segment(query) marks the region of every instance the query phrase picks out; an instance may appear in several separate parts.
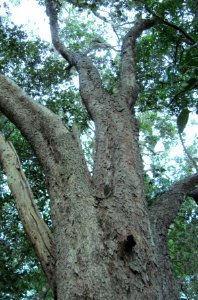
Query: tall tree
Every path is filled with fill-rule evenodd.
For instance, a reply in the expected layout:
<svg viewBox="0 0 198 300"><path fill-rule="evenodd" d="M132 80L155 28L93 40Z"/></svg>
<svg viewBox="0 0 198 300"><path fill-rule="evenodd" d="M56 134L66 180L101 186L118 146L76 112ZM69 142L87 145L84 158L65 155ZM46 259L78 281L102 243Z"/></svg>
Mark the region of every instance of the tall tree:
<svg viewBox="0 0 198 300"><path fill-rule="evenodd" d="M185 62L194 67L197 62L193 51L198 46L194 36L197 25L196 13L197 9L196 3L176 1L169 10L170 1L156 2L151 10L152 2L110 1L103 1L99 4L95 1L59 1L45 0L46 12L49 18L53 46L67 63L67 73L73 68L77 71L79 79L79 90L82 101L95 127L95 138L93 170L89 171L81 145L76 124L66 126L62 119L50 109L31 99L27 92L31 93L31 86L25 87L26 93L22 88L24 78L17 84L9 78L9 68L0 75L0 111L16 126L31 145L43 171L46 179L46 185L51 204L52 229L47 226L38 209L30 186L23 171L17 154L12 144L1 134L0 141L0 159L8 179L9 186L15 199L18 211L28 236L40 261L43 270L56 299L178 299L177 286L174 278L169 257L168 238L169 229L187 195L197 200L198 173L193 174L175 183L165 192L157 197L150 206L146 200L144 176L139 143L139 124L135 115L135 107L139 100L140 109L147 101L147 107L155 111L166 105L170 107L170 112L178 114L178 128L181 135L186 123L189 112L187 108L195 106L193 94L197 84L195 78L196 69L185 70ZM119 53L113 61L118 64L117 73L114 69L108 83L104 82L103 73L94 57L97 49L105 50L115 48L101 40L95 39L90 48L75 42L71 48L62 42L64 31L59 29L59 16L64 18L64 10L69 3L81 11L87 10L105 22L110 23L120 40L121 46ZM164 59L169 51L174 50L174 68L158 74L152 59L148 71L145 67L149 63L144 61L144 52L148 44L154 45L158 39L164 50L161 66L158 60L155 64L162 68L166 66ZM149 93L155 91L155 85L165 84L164 92L168 90L169 100L158 90L159 95L153 97L153 102L149 103ZM185 13L181 14L181 8L195 16L189 25L190 31L183 27L186 17ZM128 23L128 13L133 9L136 21ZM104 17L99 11L105 7L110 15ZM156 48L150 47L150 56L155 55ZM121 26L126 23L131 26L121 31ZM31 55L34 48L29 47L26 55ZM145 84L145 89L138 99L138 93ZM42 85L42 75L37 82L38 86ZM192 159L193 168L197 170L196 162ZM144 72L154 80L144 78ZM185 95L185 102L182 101L181 95ZM145 36L146 30L150 30L149 34ZM138 42L142 35L142 44ZM23 48L20 54L23 60ZM183 86L181 90L181 82L184 78ZM147 15L142 19L141 14ZM148 96L144 101L143 96Z"/></svg>

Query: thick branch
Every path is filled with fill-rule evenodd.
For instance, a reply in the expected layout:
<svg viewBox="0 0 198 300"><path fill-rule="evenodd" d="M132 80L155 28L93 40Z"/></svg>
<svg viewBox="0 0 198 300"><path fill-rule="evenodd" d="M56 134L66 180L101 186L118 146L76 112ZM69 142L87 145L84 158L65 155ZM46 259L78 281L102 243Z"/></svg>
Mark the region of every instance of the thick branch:
<svg viewBox="0 0 198 300"><path fill-rule="evenodd" d="M59 1L47 0L46 1L46 11L50 21L50 29L51 33L52 41L53 44L56 49L62 56L70 65L74 65L73 59L72 58L72 54L64 45L61 41L59 37L59 29L58 20L57 18L60 7L59 6Z"/></svg>
<svg viewBox="0 0 198 300"><path fill-rule="evenodd" d="M136 101L138 92L138 88L136 80L136 75L135 64L136 66L135 57L135 49L137 38L140 37L143 31L148 29L155 25L155 21L153 20L144 20L142 19L136 23L129 31L126 35L123 41L121 57L120 83L120 91L119 91L122 97L123 97L128 101L129 105L134 105Z"/></svg>
<svg viewBox="0 0 198 300"><path fill-rule="evenodd" d="M20 87L16 85L13 81L2 75L0 75L0 111L7 116L10 121L12 121L32 145L37 154L42 166L45 166L45 170L50 169L54 165L52 153L50 150L47 139L47 130L50 138L51 128L48 129L47 126L49 126L50 121L54 120L52 126L55 126L54 122L58 123L58 117L51 112L47 109L39 104L33 101L27 94L22 91Z"/></svg>
<svg viewBox="0 0 198 300"><path fill-rule="evenodd" d="M11 120L12 120L32 144L38 157L39 157L46 175L48 183L48 189L51 200L53 226L55 241L55 257L59 257L56 263L56 281L59 288L64 283L58 270L64 268L68 282L72 276L76 276L79 269L74 269L73 259L66 260L65 257L75 257L79 268L82 260L85 267L83 273L83 280L93 291L98 286L99 278L102 273L105 278L109 277L104 264L98 264L98 257L96 253L102 254L101 230L97 218L93 188L86 166L84 159L75 136L67 130L61 120L55 115L43 107L34 102L15 84L4 76L0 76L0 110ZM62 286L63 290L67 290L67 286ZM90 272L93 276L89 276ZM81 253L83 257L81 260Z"/></svg>
<svg viewBox="0 0 198 300"><path fill-rule="evenodd" d="M101 79L98 71L93 64L90 58L87 57L87 55L79 52L73 52L66 48L60 38L59 32L58 19L58 9L54 3L56 1L47 0L46 3L47 12L50 20L50 25L52 40L53 44L56 49L62 56L71 66L75 66L79 74L80 91L82 99L88 111L93 119L94 119L98 110L98 105L101 106L102 100L104 97L105 91L103 87Z"/></svg>
<svg viewBox="0 0 198 300"><path fill-rule="evenodd" d="M170 190L163 194L159 197L150 209L150 215L154 230L161 234L166 235L168 231L169 226L174 222L175 217L176 217L181 205L185 200L187 196L192 196L196 201L197 193L198 177L198 173L195 174L175 184Z"/></svg>
<svg viewBox="0 0 198 300"><path fill-rule="evenodd" d="M54 268L55 264L53 252L54 251L53 240L52 235L48 227L44 221L35 203L34 199L33 194L23 171L17 154L12 144L6 141L4 137L0 134L0 160L3 166L5 171L8 178L8 183L11 190L15 198L16 204L20 217L25 229L28 236L38 256L45 274L46 274L49 284L54 291L55 288Z"/></svg>
<svg viewBox="0 0 198 300"><path fill-rule="evenodd" d="M76 68L77 68L79 74L79 78L80 94L82 98L83 102L87 109L93 120L96 120L97 116L101 117L101 111L106 109L107 108L107 104L105 100L108 96L108 95L105 91L98 71L91 61L91 59L79 53L75 53L74 57L75 57Z"/></svg>
<svg viewBox="0 0 198 300"><path fill-rule="evenodd" d="M74 171L74 164L76 164L75 172L81 168L88 177L85 160L82 156L82 153L79 148L76 140L63 124L59 117L43 106L35 102L25 93L14 82L2 75L0 75L0 109L18 128L31 144L37 155L46 175L50 177L50 175L59 177L57 171L67 173L69 177ZM60 164L61 158L62 158L65 164ZM65 156L67 156L68 160L65 160Z"/></svg>

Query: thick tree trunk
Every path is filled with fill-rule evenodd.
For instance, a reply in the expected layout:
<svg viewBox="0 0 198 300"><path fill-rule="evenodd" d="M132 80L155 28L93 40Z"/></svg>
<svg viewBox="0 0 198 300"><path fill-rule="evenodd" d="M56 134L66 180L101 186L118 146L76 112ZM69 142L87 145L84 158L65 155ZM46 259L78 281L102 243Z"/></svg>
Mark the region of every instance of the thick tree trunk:
<svg viewBox="0 0 198 300"><path fill-rule="evenodd" d="M155 261L147 207L144 195L144 188L142 180L142 169L140 164L139 155L134 154L138 148L137 141L132 132L134 121L130 122L131 115L115 111L103 131L103 138L107 135L112 144L105 150L109 158L109 163L101 158L94 178L95 186L84 183L84 174L77 180L83 184L77 186L74 174L69 178L59 175L60 180L52 176L49 180L50 195L54 198L52 207L57 263L57 285L58 299L163 299L160 289L156 284L157 268ZM102 147L103 141L101 139L97 145ZM100 153L100 148L95 151ZM103 166L108 163L108 168ZM108 171L108 176L103 175ZM107 179L106 183L103 178Z"/></svg>
<svg viewBox="0 0 198 300"><path fill-rule="evenodd" d="M138 90L135 75L135 44L137 39L143 31L154 25L154 20L140 20L129 31L124 38L121 53L120 72L118 79L117 92L113 95L108 94L104 88L99 73L88 56L79 52L74 53L65 48L58 36L57 14L59 1L46 0L50 23L53 43L57 50L70 65L75 67L78 72L81 98L95 124L96 130L95 136L96 142L93 176L90 175L76 135L69 131L58 117L48 110L30 99L19 87L6 77L0 75L0 110L16 125L31 144L39 160L47 179L51 205L53 228L52 238L41 221L41 238L47 233L49 242L41 244L43 248L47 244L51 245L50 251L46 249L40 253L41 258L45 263L45 272L48 272L48 259L43 259L43 253L53 253L54 278L52 278L52 268L49 268L51 285L55 284L55 296L58 300L87 299L160 300L177 300L177 292L168 255L167 235L168 229L185 197L193 191L198 182L198 176L190 178L156 201L155 205L149 210L145 198L142 166L138 141L138 126L133 111L133 107L137 99ZM30 219L27 228L28 234L34 243L35 239L30 229L32 221ZM5 156L1 152L4 148L0 147L0 158L5 167ZM16 185L12 184L14 190ZM24 199L29 196L25 194Z"/></svg>
<svg viewBox="0 0 198 300"><path fill-rule="evenodd" d="M31 101L26 94L11 81L1 75L0 109L6 115L20 128L32 145L39 159L48 180L48 188L51 199L53 226L54 253L56 262L54 279L57 285L57 299L164 299L161 287L157 282L158 272L152 239L147 205L145 200L142 176L142 169L138 144L137 125L128 105L124 103L121 110L117 108L118 98L103 98L106 111L110 118L98 111L96 121L97 128L96 137L96 156L94 174L92 178L88 174L84 159L75 136L67 130L56 116L36 103Z"/></svg>
<svg viewBox="0 0 198 300"><path fill-rule="evenodd" d="M44 253L53 253L55 264L54 279L50 267L48 277L57 291L57 300L77 299L177 299L177 295L168 255L167 238L168 228L173 221L181 204L188 194L196 199L197 193L198 175L194 175L177 184L168 192L162 195L154 204L149 211L145 200L141 161L138 143L138 128L134 117L128 105L124 104L120 110L118 99L104 95L102 108L97 113L96 122L96 153L94 173L92 177L88 173L82 153L75 135L67 130L60 119L55 115L33 101L15 84L4 76L0 76L0 109L12 122L16 124L31 143L46 175L48 182L48 189L51 199L52 212L54 249L44 249L45 245L49 245L49 235L42 221L37 220L35 225L40 223L42 240L47 232L47 240L42 243L41 251L37 250L46 272L48 272L47 260L52 258L43 258ZM17 159L14 181L12 174L12 167L6 163L6 146L0 147L0 158L10 179L15 197L18 197L16 181L23 185L21 191L24 201L31 195L26 187L23 193L24 177ZM35 231L31 229L34 221L26 218L24 224L31 240L36 243ZM22 205L18 208L23 217L26 213L26 206ZM30 216L34 216L35 212L29 204Z"/></svg>

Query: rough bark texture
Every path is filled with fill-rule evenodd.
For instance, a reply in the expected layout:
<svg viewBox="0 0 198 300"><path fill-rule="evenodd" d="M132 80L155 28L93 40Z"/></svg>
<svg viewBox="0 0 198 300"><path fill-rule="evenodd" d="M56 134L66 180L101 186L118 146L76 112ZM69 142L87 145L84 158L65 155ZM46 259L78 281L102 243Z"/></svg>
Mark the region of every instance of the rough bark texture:
<svg viewBox="0 0 198 300"><path fill-rule="evenodd" d="M124 38L121 57L121 65L117 92L113 95L108 94L103 87L99 73L88 56L80 52L72 53L64 47L58 36L57 13L58 9L54 1L47 1L47 11L49 16L53 43L57 50L69 64L75 67L79 73L80 93L84 104L93 119L96 129L96 149L95 154L93 176L90 176L81 150L76 135L68 131L59 118L48 110L30 99L15 83L4 76L0 75L0 110L16 125L31 144L38 158L47 178L52 210L55 268L54 281L55 279L58 300L73 299L146 299L150 300L177 299L177 294L168 256L167 239L167 231L186 195L192 193L198 181L198 176L193 177L175 187L159 199L149 211L145 198L142 166L138 141L138 126L133 110L137 97L138 89L135 77L135 46L136 40L143 31L154 25L154 20L139 20Z"/></svg>
<svg viewBox="0 0 198 300"><path fill-rule="evenodd" d="M47 225L43 220L39 211L35 203L33 195L21 166L18 156L12 144L6 141L4 137L0 134L0 160L3 166L5 171L8 178L8 183L14 197L16 201L16 206L19 212L19 215L22 222L29 238L32 243L36 253L39 258L40 262L49 282L51 288L55 291L56 284L54 274L55 268L54 270L55 265L53 239L52 235Z"/></svg>

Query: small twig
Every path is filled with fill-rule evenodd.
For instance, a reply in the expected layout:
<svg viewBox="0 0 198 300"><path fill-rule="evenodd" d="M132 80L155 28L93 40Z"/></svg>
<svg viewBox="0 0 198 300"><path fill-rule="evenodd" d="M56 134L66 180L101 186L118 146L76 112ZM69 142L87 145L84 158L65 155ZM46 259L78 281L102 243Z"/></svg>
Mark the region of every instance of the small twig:
<svg viewBox="0 0 198 300"><path fill-rule="evenodd" d="M192 90L197 87L197 85L195 82L192 87L191 85L190 89L188 85L185 89L184 89L178 92L170 101L168 105L169 108L173 102L174 103L179 97L181 95L187 92Z"/></svg>
<svg viewBox="0 0 198 300"><path fill-rule="evenodd" d="M187 40L189 40L191 45L195 45L196 43L196 41L186 32L180 27L164 19L160 16L158 15L152 10L147 6L148 5L144 3L145 7L146 10L156 18L166 25L173 28L181 33L185 36ZM142 0L141 2L143 3Z"/></svg>
<svg viewBox="0 0 198 300"><path fill-rule="evenodd" d="M14 128L12 129L6 134L5 135L6 140L8 140L14 131Z"/></svg>
<svg viewBox="0 0 198 300"><path fill-rule="evenodd" d="M195 160L190 154L185 145L183 140L182 135L180 132L178 132L179 136L184 152L189 159L192 163L192 164L194 167L197 173L198 173L198 168L197 164Z"/></svg>
<svg viewBox="0 0 198 300"><path fill-rule="evenodd" d="M178 55L178 51L180 44L181 39L179 38L176 43L175 49L173 62L175 66L177 64L178 58L177 60Z"/></svg>
<svg viewBox="0 0 198 300"><path fill-rule="evenodd" d="M113 30L113 31L115 34L117 38L119 43L120 43L120 38L118 34L114 24L113 25L112 21L108 21L106 17L102 16L96 11L92 9L91 10L93 14L104 22L110 24Z"/></svg>

